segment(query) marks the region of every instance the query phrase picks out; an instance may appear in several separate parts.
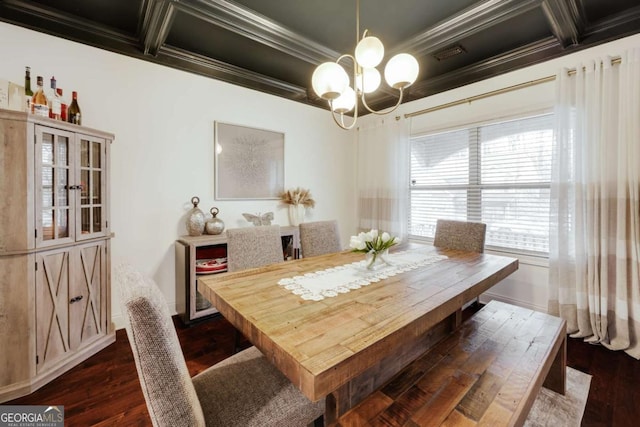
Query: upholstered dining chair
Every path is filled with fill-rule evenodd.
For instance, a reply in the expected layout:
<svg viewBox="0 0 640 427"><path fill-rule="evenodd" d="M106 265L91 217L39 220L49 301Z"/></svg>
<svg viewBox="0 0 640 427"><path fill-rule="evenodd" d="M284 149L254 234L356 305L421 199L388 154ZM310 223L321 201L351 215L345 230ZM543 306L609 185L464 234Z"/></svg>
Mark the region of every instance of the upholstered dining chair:
<svg viewBox="0 0 640 427"><path fill-rule="evenodd" d="M324 401L313 403L300 393L291 382L272 365L257 348L251 347L224 360L191 378L178 339L167 304L155 283L126 265L116 268L116 277L120 290L126 329L149 414L154 426L225 426L302 426L309 425L324 413Z"/></svg>
<svg viewBox="0 0 640 427"><path fill-rule="evenodd" d="M227 229L227 269L231 272L257 267L284 261L280 228L277 224L268 226L257 226L231 229Z"/></svg>
<svg viewBox="0 0 640 427"><path fill-rule="evenodd" d="M283 252L280 228L278 225L269 225L227 229L227 271L233 272L285 261ZM236 329L234 336L234 352L238 352L240 349L242 334Z"/></svg>
<svg viewBox="0 0 640 427"><path fill-rule="evenodd" d="M457 250L468 251L480 253L484 252L485 239L486 235L486 224L478 222L470 222L451 220L438 219L436 225L436 229L433 246ZM471 300L477 305L480 301L479 296Z"/></svg>
<svg viewBox="0 0 640 427"><path fill-rule="evenodd" d="M436 224L436 228L433 246L444 248L482 253L484 250L486 231L486 224L478 222L470 222L450 220L438 219Z"/></svg>
<svg viewBox="0 0 640 427"><path fill-rule="evenodd" d="M328 221L320 221L303 223L299 224L301 252L303 257L310 257L329 253L338 252L342 250L338 228L338 224L336 220L330 220Z"/></svg>

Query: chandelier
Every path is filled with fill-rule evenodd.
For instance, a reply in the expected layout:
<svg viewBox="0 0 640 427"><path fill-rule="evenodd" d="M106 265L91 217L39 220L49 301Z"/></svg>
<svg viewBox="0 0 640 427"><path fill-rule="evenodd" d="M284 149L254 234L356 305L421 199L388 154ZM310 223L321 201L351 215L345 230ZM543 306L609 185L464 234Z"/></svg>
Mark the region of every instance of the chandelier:
<svg viewBox="0 0 640 427"><path fill-rule="evenodd" d="M325 62L316 68L312 76L312 87L318 96L328 101L332 116L337 125L346 130L352 129L356 124L358 117L358 97L368 112L381 115L387 114L395 110L402 102L404 89L414 83L419 71L418 61L411 55L406 53L401 53L394 56L387 62L384 71L385 80L390 87L399 91L398 102L393 106L381 111L376 111L369 107L365 98L365 94L371 93L379 88L381 81L381 75L376 67L380 64L384 56L384 47L381 41L376 37L368 35L368 30L364 31L361 40L359 37L360 1L356 0L356 42L355 55L343 54L334 62ZM350 59L353 63L353 79L354 85L352 86L347 72L339 63L344 59ZM345 114L354 109L353 117L350 124L345 124Z"/></svg>

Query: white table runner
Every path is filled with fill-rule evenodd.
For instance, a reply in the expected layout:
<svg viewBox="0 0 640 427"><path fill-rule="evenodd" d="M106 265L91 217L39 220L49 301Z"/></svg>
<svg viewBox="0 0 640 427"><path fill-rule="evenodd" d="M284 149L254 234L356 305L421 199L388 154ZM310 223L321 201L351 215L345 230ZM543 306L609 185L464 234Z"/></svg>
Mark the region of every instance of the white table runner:
<svg viewBox="0 0 640 427"><path fill-rule="evenodd" d="M327 297L334 297L341 293L347 293L354 289L358 289L363 286L424 266L433 264L448 257L435 254L429 250L419 249L390 253L387 258L388 263L375 270L368 270L363 256L363 260L356 262L294 277L281 279L278 284L305 300L319 301Z"/></svg>

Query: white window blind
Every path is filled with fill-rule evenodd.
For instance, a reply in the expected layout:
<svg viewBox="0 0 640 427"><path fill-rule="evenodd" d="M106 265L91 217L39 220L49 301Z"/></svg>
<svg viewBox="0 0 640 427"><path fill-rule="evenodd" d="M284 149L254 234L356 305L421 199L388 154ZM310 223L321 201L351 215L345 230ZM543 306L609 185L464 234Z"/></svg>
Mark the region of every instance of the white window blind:
<svg viewBox="0 0 640 427"><path fill-rule="evenodd" d="M548 253L551 158L551 149L553 133L553 115L546 114L448 132L412 137L411 142L411 174L409 231L411 235L432 238L435 232L436 219L441 218L485 222L487 226L486 246L516 252Z"/></svg>

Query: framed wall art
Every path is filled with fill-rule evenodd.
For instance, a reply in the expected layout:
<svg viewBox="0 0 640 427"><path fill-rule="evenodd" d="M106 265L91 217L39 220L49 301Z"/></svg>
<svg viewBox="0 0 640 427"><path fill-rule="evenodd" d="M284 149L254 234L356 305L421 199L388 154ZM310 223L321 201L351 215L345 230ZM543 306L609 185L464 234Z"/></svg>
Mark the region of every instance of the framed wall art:
<svg viewBox="0 0 640 427"><path fill-rule="evenodd" d="M214 126L214 139L215 199L220 200L249 199L278 199L278 194L284 190L284 133L219 122L215 121Z"/></svg>

